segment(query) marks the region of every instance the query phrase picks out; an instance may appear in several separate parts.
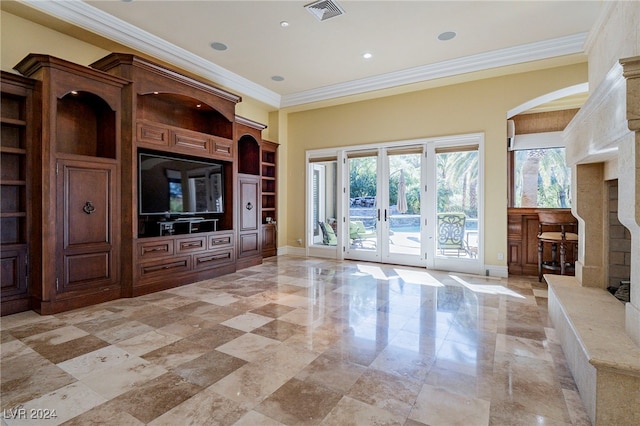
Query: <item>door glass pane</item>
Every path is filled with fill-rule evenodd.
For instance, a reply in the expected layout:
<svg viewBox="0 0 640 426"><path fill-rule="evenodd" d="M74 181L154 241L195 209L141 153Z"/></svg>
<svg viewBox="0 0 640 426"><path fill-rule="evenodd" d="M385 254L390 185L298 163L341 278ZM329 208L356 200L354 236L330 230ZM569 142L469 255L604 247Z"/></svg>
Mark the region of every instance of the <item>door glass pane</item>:
<svg viewBox="0 0 640 426"><path fill-rule="evenodd" d="M377 216L378 212L377 199L377 156L364 156L355 158L349 158L348 162L349 170L349 241L350 249L354 250L377 251Z"/></svg>
<svg viewBox="0 0 640 426"><path fill-rule="evenodd" d="M421 166L421 152L407 154L395 155L389 155L389 212L389 254L395 254L414 255L419 256L421 251L420 212L420 188Z"/></svg>
<svg viewBox="0 0 640 426"><path fill-rule="evenodd" d="M436 152L437 180L437 232L436 255L440 256L464 258L476 258L478 251L478 182L479 158L477 149L470 150L463 148L459 151L448 150L444 152Z"/></svg>
<svg viewBox="0 0 640 426"><path fill-rule="evenodd" d="M337 214L337 160L328 160L330 161L314 162L312 165L312 195L313 243L314 245L337 246L337 237L338 231L336 218Z"/></svg>

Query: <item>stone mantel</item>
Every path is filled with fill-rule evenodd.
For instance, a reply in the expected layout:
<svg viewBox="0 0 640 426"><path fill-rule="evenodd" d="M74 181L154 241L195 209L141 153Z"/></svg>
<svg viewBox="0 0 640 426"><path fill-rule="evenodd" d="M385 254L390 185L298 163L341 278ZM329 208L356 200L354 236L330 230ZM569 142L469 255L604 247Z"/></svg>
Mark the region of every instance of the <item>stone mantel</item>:
<svg viewBox="0 0 640 426"><path fill-rule="evenodd" d="M564 130L562 135L566 145L566 159L569 166L613 160L617 159L617 150L622 139L634 137L627 124L627 115L624 107L627 101L627 85L621 60L613 66L602 83L591 93L587 101ZM635 59L640 62L640 57Z"/></svg>

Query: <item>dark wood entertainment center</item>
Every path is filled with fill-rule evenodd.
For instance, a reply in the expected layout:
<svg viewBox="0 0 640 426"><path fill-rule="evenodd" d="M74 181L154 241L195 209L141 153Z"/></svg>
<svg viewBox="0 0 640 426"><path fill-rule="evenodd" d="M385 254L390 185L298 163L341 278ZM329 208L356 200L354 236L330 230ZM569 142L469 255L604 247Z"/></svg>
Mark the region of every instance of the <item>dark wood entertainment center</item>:
<svg viewBox="0 0 640 426"><path fill-rule="evenodd" d="M46 55L30 54L14 68L25 77L2 72L2 166L18 160L9 177L3 171L2 231L20 225L2 244L2 315L32 309L42 314L51 314L118 298L137 296L227 274L262 262L262 258L276 254L276 192L277 144L261 139L265 125L235 115L235 107L240 97L134 55L113 53L86 67ZM140 151L216 164L222 171L222 209L191 214L141 214L138 155ZM5 199L6 187L17 195Z"/></svg>

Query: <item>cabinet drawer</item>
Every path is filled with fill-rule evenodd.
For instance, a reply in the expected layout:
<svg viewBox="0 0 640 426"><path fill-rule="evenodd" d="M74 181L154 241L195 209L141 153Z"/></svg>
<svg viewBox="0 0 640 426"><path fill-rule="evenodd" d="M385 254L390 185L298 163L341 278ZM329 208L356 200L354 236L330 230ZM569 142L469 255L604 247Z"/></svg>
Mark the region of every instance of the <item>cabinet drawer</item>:
<svg viewBox="0 0 640 426"><path fill-rule="evenodd" d="M217 234L208 236L208 246L209 250L219 249L233 246L233 234Z"/></svg>
<svg viewBox="0 0 640 426"><path fill-rule="evenodd" d="M137 123L137 142L143 143L166 147L169 143L169 129L153 125L146 123Z"/></svg>
<svg viewBox="0 0 640 426"><path fill-rule="evenodd" d="M216 158L233 160L234 153L232 140L213 136L215 137L211 137L211 154Z"/></svg>
<svg viewBox="0 0 640 426"><path fill-rule="evenodd" d="M146 241L138 244L138 258L143 260L147 259L173 255L174 253L174 241L169 239L164 240Z"/></svg>
<svg viewBox="0 0 640 426"><path fill-rule="evenodd" d="M178 272L185 272L191 269L191 256L184 256L182 257L176 257L148 262L138 264L139 276L141 278L151 277L159 275L165 275Z"/></svg>
<svg viewBox="0 0 640 426"><path fill-rule="evenodd" d="M194 261L193 270L200 270L218 267L224 265L233 263L235 260L234 248L229 248L229 249L194 255Z"/></svg>
<svg viewBox="0 0 640 426"><path fill-rule="evenodd" d="M209 154L211 142L208 136L204 134L196 132L179 131L171 131L172 146L183 152L203 154Z"/></svg>
<svg viewBox="0 0 640 426"><path fill-rule="evenodd" d="M178 254L204 250L206 247L206 237L189 237L189 238L176 239L176 250Z"/></svg>

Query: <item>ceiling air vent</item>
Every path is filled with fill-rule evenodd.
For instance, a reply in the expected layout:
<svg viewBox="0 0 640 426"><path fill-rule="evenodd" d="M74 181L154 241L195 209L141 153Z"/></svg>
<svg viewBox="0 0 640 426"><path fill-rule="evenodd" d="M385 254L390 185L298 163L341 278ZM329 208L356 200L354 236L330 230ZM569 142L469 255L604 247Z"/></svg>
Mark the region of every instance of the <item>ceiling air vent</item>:
<svg viewBox="0 0 640 426"><path fill-rule="evenodd" d="M305 8L320 21L324 21L341 15L345 13L343 9L334 1L330 0L319 0L312 3L305 5Z"/></svg>

